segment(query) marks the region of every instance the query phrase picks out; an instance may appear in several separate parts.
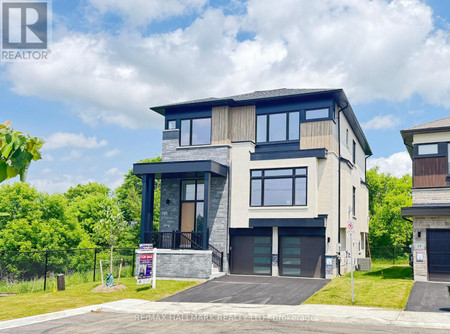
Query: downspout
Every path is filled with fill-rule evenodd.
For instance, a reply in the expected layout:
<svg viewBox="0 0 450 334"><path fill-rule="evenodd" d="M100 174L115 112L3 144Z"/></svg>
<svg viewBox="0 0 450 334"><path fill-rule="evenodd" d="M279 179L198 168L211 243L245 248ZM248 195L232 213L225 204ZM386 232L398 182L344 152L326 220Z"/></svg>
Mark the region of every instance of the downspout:
<svg viewBox="0 0 450 334"><path fill-rule="evenodd" d="M338 244L342 243L341 242L340 237L340 233L341 211L341 134L340 117L340 113L344 110L349 107L348 101L347 104L344 108L340 108L338 111L338 225L337 223L338 229ZM341 275L340 270L340 257L337 262L337 271L339 276ZM339 258L340 256L340 248L339 250Z"/></svg>

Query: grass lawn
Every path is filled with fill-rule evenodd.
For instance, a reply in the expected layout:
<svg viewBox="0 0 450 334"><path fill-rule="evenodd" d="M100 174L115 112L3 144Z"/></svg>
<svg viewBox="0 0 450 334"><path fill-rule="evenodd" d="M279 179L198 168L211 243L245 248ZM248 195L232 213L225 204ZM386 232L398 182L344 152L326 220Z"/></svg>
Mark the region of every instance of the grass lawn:
<svg viewBox="0 0 450 334"><path fill-rule="evenodd" d="M118 291L111 293L94 293L90 291L100 283L94 282L67 286L65 291L43 292L39 292L25 293L7 297L0 297L0 321L53 312L73 308L108 302L129 298L140 299L155 301L166 297L180 291L199 284L199 281L175 281L165 280L157 281L156 288L154 291L149 285L141 286L137 286L135 278L121 278L120 283L128 287L126 290Z"/></svg>
<svg viewBox="0 0 450 334"><path fill-rule="evenodd" d="M406 306L413 283L412 276L412 268L406 265L387 265L374 263L370 272L354 272L354 280L355 304L351 300L351 281L350 274L334 279L323 288L303 303L305 304L353 305L362 306L381 307L395 309L402 309Z"/></svg>

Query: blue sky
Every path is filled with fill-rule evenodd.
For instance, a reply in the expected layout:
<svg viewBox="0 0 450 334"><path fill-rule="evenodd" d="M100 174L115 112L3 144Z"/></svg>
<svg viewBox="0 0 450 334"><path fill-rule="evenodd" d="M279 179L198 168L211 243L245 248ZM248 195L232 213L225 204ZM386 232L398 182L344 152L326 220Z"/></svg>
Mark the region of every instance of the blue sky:
<svg viewBox="0 0 450 334"><path fill-rule="evenodd" d="M374 153L368 166L379 165L382 170L398 175L409 172L411 164L398 131L417 124L450 116L450 2L435 0L422 1L346 0L317 1L283 0L232 1L182 0L161 1L155 0L53 0L53 28L52 59L46 63L0 63L0 122L12 121L14 128L47 139L43 160L32 165L28 181L41 190L51 192L64 191L70 186L91 181L101 182L115 189L120 183L124 174L136 160L161 154L162 118L150 111L149 107L166 103L212 96L217 97L275 88L343 88L347 95L365 132Z"/></svg>

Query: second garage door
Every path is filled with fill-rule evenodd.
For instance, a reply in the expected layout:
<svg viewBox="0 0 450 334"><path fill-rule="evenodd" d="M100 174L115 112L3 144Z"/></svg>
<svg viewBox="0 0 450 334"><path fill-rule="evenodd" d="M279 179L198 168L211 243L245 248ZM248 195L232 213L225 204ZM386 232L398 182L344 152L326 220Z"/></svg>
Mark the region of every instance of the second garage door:
<svg viewBox="0 0 450 334"><path fill-rule="evenodd" d="M446 229L437 229L433 230L427 230L427 244L428 262L428 266L429 280L434 281L450 281L450 230Z"/></svg>
<svg viewBox="0 0 450 334"><path fill-rule="evenodd" d="M324 268L324 257L325 251L324 236L280 236L279 249L279 259L280 275L287 276L310 277L323 278L325 277Z"/></svg>

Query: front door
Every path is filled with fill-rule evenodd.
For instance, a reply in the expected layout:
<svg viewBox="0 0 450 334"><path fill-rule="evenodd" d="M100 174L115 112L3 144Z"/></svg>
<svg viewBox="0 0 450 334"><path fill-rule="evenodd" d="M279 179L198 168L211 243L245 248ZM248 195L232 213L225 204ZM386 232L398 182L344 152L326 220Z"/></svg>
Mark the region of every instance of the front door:
<svg viewBox="0 0 450 334"><path fill-rule="evenodd" d="M180 232L186 232L182 234L180 240L180 247L185 248L190 248L191 240L199 242L191 232L203 232L204 200L204 180L182 180L181 187Z"/></svg>

